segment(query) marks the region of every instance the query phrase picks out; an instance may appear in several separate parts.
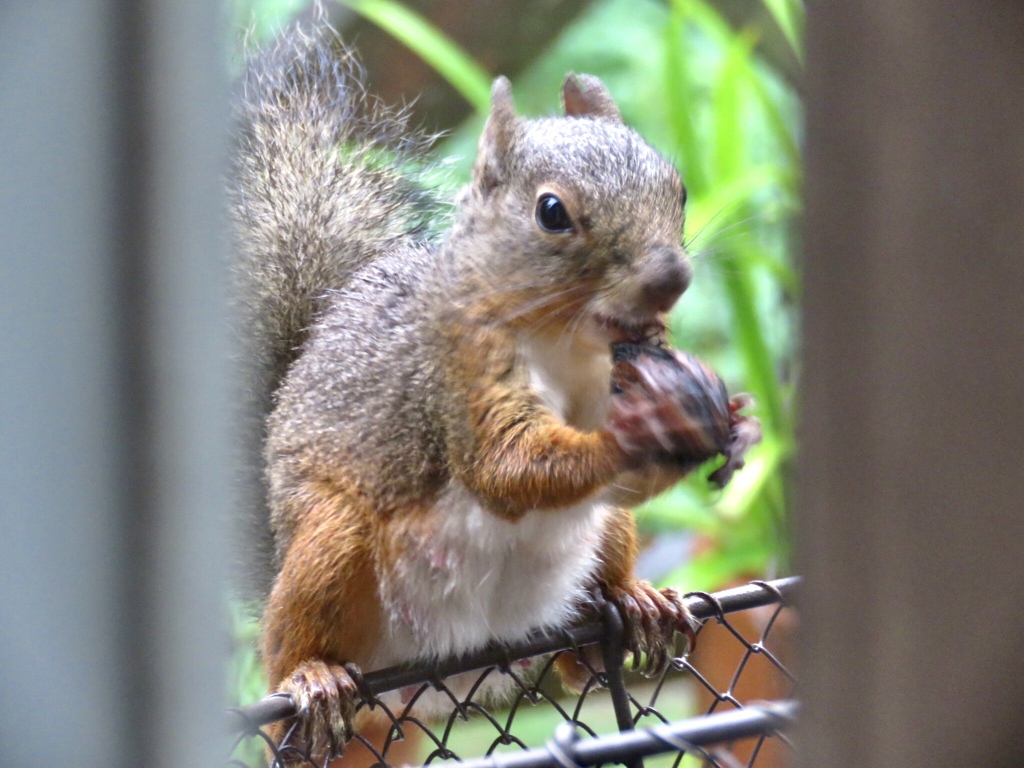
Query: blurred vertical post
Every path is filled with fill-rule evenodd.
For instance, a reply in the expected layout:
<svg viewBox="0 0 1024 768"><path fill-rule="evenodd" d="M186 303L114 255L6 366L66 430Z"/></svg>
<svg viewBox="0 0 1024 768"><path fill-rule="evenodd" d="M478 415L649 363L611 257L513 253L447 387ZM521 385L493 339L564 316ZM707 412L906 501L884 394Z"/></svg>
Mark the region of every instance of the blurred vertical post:
<svg viewBox="0 0 1024 768"><path fill-rule="evenodd" d="M0 345L0 563L0 764L14 766L211 766L223 763L221 715L224 679L223 579L229 487L229 348L225 308L220 212L225 113L222 43L218 4L192 0L177 2L94 0L44 3L6 0L0 8Z"/></svg>
<svg viewBox="0 0 1024 768"><path fill-rule="evenodd" d="M1007 766L1024 764L1020 735L1024 680L1019 639L1024 631L1024 407L1024 3L963 3L956 0L857 0L814 4L808 12L805 343L798 518L799 569L807 575L801 615L806 634L800 669L805 706L799 764L809 766Z"/></svg>

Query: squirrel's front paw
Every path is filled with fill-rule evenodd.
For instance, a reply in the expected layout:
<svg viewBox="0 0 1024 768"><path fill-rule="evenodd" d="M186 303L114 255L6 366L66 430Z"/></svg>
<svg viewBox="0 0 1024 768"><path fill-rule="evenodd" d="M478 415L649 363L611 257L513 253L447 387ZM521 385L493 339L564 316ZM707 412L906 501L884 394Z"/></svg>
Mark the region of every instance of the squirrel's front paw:
<svg viewBox="0 0 1024 768"><path fill-rule="evenodd" d="M728 481L733 471L743 466L743 455L749 447L760 440L760 426L757 419L739 414L739 409L750 403L749 396L729 397L722 381L707 365L691 355L655 345L623 343L613 345L613 395L608 427L624 452L639 463L646 461L663 462L685 466L698 464L717 455L726 455L727 462L711 479L721 486Z"/></svg>
<svg viewBox="0 0 1024 768"><path fill-rule="evenodd" d="M617 607L624 623L626 649L631 653L633 670L640 668L645 675L654 676L663 673L675 656L675 636L677 632L685 635L691 650L695 642L695 622L678 593L671 588L659 590L646 581L636 581L623 588L605 588L605 598Z"/></svg>
<svg viewBox="0 0 1024 768"><path fill-rule="evenodd" d="M342 754L344 746L353 736L356 707L359 697L357 685L346 667L317 660L301 664L279 687L277 692L291 694L297 710L297 717L281 722L273 735L282 761L286 765L311 759L318 764Z"/></svg>

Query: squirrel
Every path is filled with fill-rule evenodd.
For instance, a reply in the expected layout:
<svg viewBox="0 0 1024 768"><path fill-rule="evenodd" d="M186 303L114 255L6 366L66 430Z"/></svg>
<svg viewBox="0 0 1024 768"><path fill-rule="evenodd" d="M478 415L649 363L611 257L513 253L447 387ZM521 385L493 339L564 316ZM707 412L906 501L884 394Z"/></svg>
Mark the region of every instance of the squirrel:
<svg viewBox="0 0 1024 768"><path fill-rule="evenodd" d="M355 729L356 671L446 657L569 623L603 599L622 610L630 652L661 668L671 659L675 632L693 633L681 595L634 577L637 537L629 506L666 489L707 456L687 453L689 424L678 424L665 392L650 392L642 415L632 399L613 395L612 345L663 343L665 316L690 284L692 270L683 247L685 188L677 170L625 123L611 94L596 77L569 74L562 88L564 115L529 120L516 115L508 79L496 78L470 181L449 206L417 181L415 169L429 144L366 93L351 55L324 26L290 32L248 62L236 111L238 130L231 183L232 213L254 407L267 415L256 429L263 492L262 618L260 648L272 691L291 694L300 713L293 739L318 756L338 755ZM580 672L571 657L557 666L570 685ZM280 742L288 723L271 733Z"/></svg>

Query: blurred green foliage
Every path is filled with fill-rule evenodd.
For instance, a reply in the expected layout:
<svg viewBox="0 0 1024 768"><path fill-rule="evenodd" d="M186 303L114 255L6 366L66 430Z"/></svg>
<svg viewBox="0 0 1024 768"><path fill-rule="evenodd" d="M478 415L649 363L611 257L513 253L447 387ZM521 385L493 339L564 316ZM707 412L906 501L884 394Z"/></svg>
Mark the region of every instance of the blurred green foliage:
<svg viewBox="0 0 1024 768"><path fill-rule="evenodd" d="M612 91L626 120L679 167L688 189L686 245L694 263L694 282L671 316L672 343L707 360L725 378L730 392L748 391L756 398L755 414L763 421L764 440L724 492L709 488L706 468L636 511L641 533L649 540L680 530L693 531L700 541L695 554L658 579L686 590L715 590L732 581L789 572L786 520L788 484L794 448L793 388L798 374L796 308L800 287L795 226L800 210L800 143L801 107L798 95L754 52L759 29L735 29L721 17L710 0L596 0L513 83L519 112L530 115L557 113L560 83L568 70L598 75ZM438 30L393 0L342 0L347 5L397 37L445 76L478 112L437 147L450 184L463 182L468 176L487 103L490 75ZM235 19L261 40L309 3L303 0L234 0ZM802 0L762 0L801 61ZM237 663L252 666L251 655Z"/></svg>
<svg viewBox="0 0 1024 768"><path fill-rule="evenodd" d="M725 491L713 491L705 480L708 470L695 473L681 485L636 511L641 531L646 537L681 528L701 535L700 552L659 580L689 590L713 590L736 578L750 578L789 570L786 525L787 477L794 446L793 384L796 371L796 301L800 285L793 258L801 176L799 145L800 107L798 98L753 52L757 30L734 30L703 0L598 0L513 84L518 106L526 115L557 112L560 82L567 71L584 71L601 77L615 96L625 119L678 166L688 188L686 243L696 269L693 284L672 315L672 343L705 359L725 378L730 390L752 392L766 437ZM440 149L444 155L461 158L456 167L466 174L483 120L479 117L461 128ZM795 36L802 25L802 7L797 0L766 0L766 4Z"/></svg>

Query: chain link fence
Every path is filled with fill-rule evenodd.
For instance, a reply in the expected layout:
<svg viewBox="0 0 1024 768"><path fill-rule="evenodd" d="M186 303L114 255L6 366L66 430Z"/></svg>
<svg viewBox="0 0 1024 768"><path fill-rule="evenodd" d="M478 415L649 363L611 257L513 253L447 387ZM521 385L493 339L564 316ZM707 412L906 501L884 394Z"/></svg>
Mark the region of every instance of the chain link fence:
<svg viewBox="0 0 1024 768"><path fill-rule="evenodd" d="M790 744L783 733L798 709L792 697L795 678L788 667L796 615L791 605L798 577L749 584L714 594L690 593L685 600L694 617L701 622L694 652L675 657L665 672L654 678L645 678L623 665L623 624L615 608L606 604L599 619L564 631L536 636L514 646L493 646L470 656L429 665L398 667L367 673L360 680L360 728L339 765L353 768L458 762L473 768L566 768L616 763L632 768L654 767L701 766L774 768L789 764ZM289 696L272 695L255 704L230 711L238 736L228 765L240 768L304 765L325 768L285 740L276 746L263 727L279 720L295 722L296 711ZM578 694L566 694L553 668L558 657L572 653L583 667L585 683ZM492 706L487 697L497 688L505 690L501 705ZM431 718L420 716L425 709L435 713Z"/></svg>

